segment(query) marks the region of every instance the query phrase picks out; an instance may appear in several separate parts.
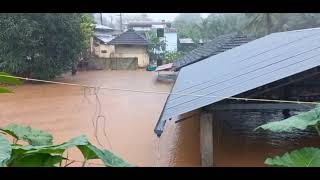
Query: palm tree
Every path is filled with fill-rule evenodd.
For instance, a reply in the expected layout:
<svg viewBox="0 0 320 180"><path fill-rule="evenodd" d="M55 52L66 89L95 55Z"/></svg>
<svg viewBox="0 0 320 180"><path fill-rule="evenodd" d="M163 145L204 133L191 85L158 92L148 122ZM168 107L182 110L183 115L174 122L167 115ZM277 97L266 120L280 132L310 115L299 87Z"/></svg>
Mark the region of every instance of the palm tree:
<svg viewBox="0 0 320 180"><path fill-rule="evenodd" d="M276 22L279 18L279 14L271 13L246 13L246 15L249 19L249 21L246 25L245 29L246 29L256 34L257 35L266 35L271 33L274 31L274 27L276 24Z"/></svg>

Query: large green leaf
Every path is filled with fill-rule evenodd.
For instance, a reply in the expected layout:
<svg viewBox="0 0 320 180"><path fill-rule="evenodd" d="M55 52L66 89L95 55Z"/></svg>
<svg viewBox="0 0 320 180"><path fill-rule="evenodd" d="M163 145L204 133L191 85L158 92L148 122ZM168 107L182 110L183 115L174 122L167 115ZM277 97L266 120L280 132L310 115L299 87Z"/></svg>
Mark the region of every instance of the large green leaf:
<svg viewBox="0 0 320 180"><path fill-rule="evenodd" d="M0 87L0 93L12 93L13 91L7 88Z"/></svg>
<svg viewBox="0 0 320 180"><path fill-rule="evenodd" d="M1 131L5 132L18 139L19 140L23 140L29 143L29 144L37 146L42 145L52 145L52 141L53 139L52 135L48 133L41 130L31 128L30 126L27 126L12 124L9 125L3 128L0 128Z"/></svg>
<svg viewBox="0 0 320 180"><path fill-rule="evenodd" d="M67 142L57 145L38 146L29 145L27 146L13 146L12 148L15 150L19 150L27 154L37 153L54 154L63 154L66 149L80 145L87 145L88 143L88 142L87 138L83 135L75 138L74 138Z"/></svg>
<svg viewBox="0 0 320 180"><path fill-rule="evenodd" d="M6 166L6 162L10 159L12 150L11 146L7 139L0 135L0 167Z"/></svg>
<svg viewBox="0 0 320 180"><path fill-rule="evenodd" d="M24 155L19 158L15 159L11 164L8 165L11 167L55 167L55 165L61 162L63 158L62 156L58 155L53 155L41 153L34 153L32 154L28 154Z"/></svg>
<svg viewBox="0 0 320 180"><path fill-rule="evenodd" d="M66 149L74 147L78 147L82 153L86 162L86 160L95 159L101 159L104 163L106 166L113 167L128 167L132 166L110 152L106 150L102 150L97 148L89 143L86 137L86 136L83 135L78 137L74 138L67 142L63 143L59 145L35 146L31 145L25 146L18 145L14 145L12 146L13 152L13 159L19 159L19 160L26 155L33 154L53 154L62 155Z"/></svg>
<svg viewBox="0 0 320 180"><path fill-rule="evenodd" d="M320 148L307 147L302 149L291 151L293 152L286 153L282 156L277 156L273 158L270 158L266 159L265 164L272 166L289 167L320 167Z"/></svg>
<svg viewBox="0 0 320 180"><path fill-rule="evenodd" d="M19 80L13 77L9 74L4 72L0 72L0 83L3 83L17 85L21 85L22 82Z"/></svg>
<svg viewBox="0 0 320 180"><path fill-rule="evenodd" d="M275 132L291 132L294 130L304 130L309 127L312 126L317 126L320 122L320 106L316 108L311 110L286 119L285 120L272 122L262 125L256 128L255 130L260 129L269 130Z"/></svg>
<svg viewBox="0 0 320 180"><path fill-rule="evenodd" d="M14 145L12 145L12 156L9 163L7 163L11 166L23 166L27 167L32 166L30 167L37 166L52 166L57 163L61 161L62 155L66 149L73 147L75 147L78 145L84 145L88 143L88 142L85 136L80 136L75 138L74 138L67 142L63 143L59 145L35 146L32 145L22 146L18 144ZM40 163L44 160L43 164ZM24 161L26 161L26 164L24 164Z"/></svg>
<svg viewBox="0 0 320 180"><path fill-rule="evenodd" d="M78 147L82 153L85 159L85 160L94 159L100 159L104 162L105 166L112 167L132 167L134 166L127 163L123 160L112 153L110 151L98 149L98 148L90 144L86 145L84 145L78 146Z"/></svg>

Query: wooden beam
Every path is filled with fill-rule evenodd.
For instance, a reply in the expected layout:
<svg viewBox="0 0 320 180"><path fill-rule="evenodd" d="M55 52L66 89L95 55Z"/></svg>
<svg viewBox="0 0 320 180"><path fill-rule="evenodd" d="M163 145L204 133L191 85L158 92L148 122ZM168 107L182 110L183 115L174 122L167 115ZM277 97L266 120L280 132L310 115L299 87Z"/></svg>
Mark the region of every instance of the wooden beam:
<svg viewBox="0 0 320 180"><path fill-rule="evenodd" d="M282 79L272 83L265 85L255 89L256 90L251 90L241 94L240 97L244 97L251 98L257 97L262 94L291 84L305 80L305 79L313 77L319 74L320 72L320 68L318 67L316 67L308 70L291 76L287 78Z"/></svg>
<svg viewBox="0 0 320 180"><path fill-rule="evenodd" d="M296 104L288 103L266 103L256 104L251 103L253 104L218 104L216 105L214 104L209 107L212 110L275 110L273 109L280 110L288 109L293 110L308 110L315 107L315 105Z"/></svg>
<svg viewBox="0 0 320 180"><path fill-rule="evenodd" d="M212 113L204 112L200 114L200 144L201 162L201 166L204 167L211 167L214 165L213 162L213 117Z"/></svg>

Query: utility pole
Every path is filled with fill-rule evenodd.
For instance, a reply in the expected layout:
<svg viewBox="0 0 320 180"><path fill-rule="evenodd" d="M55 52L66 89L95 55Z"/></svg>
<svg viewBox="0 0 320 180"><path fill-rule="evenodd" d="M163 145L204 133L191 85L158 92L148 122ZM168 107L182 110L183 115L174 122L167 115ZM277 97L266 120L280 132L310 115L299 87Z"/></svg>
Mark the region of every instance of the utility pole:
<svg viewBox="0 0 320 180"><path fill-rule="evenodd" d="M102 24L103 18L102 17L102 13L100 13L100 17L101 25L104 25Z"/></svg>
<svg viewBox="0 0 320 180"><path fill-rule="evenodd" d="M122 28L122 13L120 13L120 31L121 33L123 29Z"/></svg>

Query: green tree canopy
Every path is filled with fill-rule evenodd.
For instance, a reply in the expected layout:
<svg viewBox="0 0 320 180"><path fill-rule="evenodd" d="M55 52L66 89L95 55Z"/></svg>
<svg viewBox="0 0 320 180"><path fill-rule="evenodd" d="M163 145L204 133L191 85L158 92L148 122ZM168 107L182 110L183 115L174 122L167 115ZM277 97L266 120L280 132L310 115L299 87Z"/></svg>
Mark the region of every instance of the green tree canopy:
<svg viewBox="0 0 320 180"><path fill-rule="evenodd" d="M81 51L82 51L89 47L90 38L92 31L91 22L92 24L92 19L87 14L71 13L67 14L59 13L0 13L0 71L8 72L12 74L35 78L46 79L51 79L71 69L76 62Z"/></svg>

